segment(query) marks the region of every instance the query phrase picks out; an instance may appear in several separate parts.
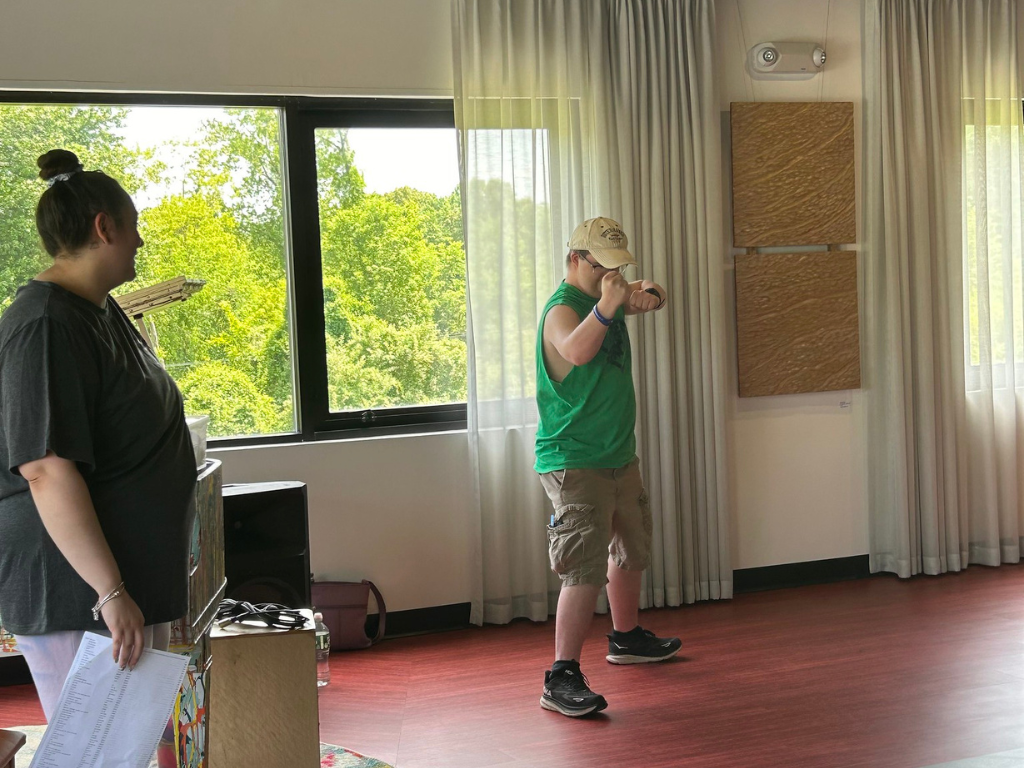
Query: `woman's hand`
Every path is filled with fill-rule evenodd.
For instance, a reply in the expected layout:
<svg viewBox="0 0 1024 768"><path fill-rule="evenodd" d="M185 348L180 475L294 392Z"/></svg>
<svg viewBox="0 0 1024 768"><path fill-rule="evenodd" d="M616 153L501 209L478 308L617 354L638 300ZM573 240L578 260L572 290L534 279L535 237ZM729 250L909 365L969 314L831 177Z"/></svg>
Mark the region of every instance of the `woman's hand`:
<svg viewBox="0 0 1024 768"><path fill-rule="evenodd" d="M122 668L134 669L140 658L144 647L144 617L138 606L126 591L119 596L108 601L101 609L101 614L113 640L112 650L114 661Z"/></svg>

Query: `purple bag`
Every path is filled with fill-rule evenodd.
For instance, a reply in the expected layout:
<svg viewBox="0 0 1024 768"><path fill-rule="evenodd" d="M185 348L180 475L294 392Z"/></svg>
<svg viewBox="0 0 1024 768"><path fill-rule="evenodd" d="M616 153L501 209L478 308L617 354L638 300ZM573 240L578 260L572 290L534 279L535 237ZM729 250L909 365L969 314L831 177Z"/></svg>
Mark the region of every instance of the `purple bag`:
<svg viewBox="0 0 1024 768"><path fill-rule="evenodd" d="M330 632L331 650L342 650L367 648L381 640L385 634L386 607L380 591L371 581L365 580L359 582L312 582L312 600L316 610L322 613L324 623ZM369 596L372 591L379 611L379 623L375 636L371 637L366 632Z"/></svg>

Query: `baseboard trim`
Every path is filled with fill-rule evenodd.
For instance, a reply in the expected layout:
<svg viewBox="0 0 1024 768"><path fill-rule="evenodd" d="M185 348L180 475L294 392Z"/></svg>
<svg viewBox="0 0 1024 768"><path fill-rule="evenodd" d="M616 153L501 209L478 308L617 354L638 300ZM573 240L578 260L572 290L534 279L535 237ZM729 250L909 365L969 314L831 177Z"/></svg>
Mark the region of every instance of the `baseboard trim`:
<svg viewBox="0 0 1024 768"><path fill-rule="evenodd" d="M390 638L470 628L470 603L466 602L411 610L388 612L386 622L385 638ZM367 633L372 636L376 634L379 619L377 614L371 614L367 621Z"/></svg>
<svg viewBox="0 0 1024 768"><path fill-rule="evenodd" d="M752 592L860 579L870 576L869 555L864 555L797 563L791 563L761 567L735 570L733 576L735 593Z"/></svg>
<svg viewBox="0 0 1024 768"><path fill-rule="evenodd" d="M733 574L735 594L859 579L870 576L868 555L849 557L736 570ZM391 638L469 628L470 603L461 603L388 613L385 637ZM372 635L376 633L378 617L374 614L368 617L367 632Z"/></svg>

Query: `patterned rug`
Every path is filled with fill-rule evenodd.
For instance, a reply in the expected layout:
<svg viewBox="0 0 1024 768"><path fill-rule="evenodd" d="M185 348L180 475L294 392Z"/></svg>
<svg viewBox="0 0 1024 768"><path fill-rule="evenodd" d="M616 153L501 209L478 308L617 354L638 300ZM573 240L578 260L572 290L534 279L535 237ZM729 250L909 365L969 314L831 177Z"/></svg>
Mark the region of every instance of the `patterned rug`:
<svg viewBox="0 0 1024 768"><path fill-rule="evenodd" d="M389 764L359 754L343 748L321 742L320 746L321 764L322 768L393 768ZM45 730L45 726L12 726L9 730L19 731L25 734L27 738L26 744L17 755L18 764L28 765L36 749ZM154 760L149 768L157 768Z"/></svg>

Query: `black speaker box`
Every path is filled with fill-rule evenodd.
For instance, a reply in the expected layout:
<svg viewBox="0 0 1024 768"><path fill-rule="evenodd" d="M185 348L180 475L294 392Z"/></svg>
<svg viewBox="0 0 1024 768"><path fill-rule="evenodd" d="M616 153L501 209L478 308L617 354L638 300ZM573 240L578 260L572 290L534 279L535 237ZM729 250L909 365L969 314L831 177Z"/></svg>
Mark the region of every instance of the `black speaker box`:
<svg viewBox="0 0 1024 768"><path fill-rule="evenodd" d="M299 482L262 482L239 484L224 484L223 489L224 504L226 597L256 603L268 602L279 603L292 608L311 608L309 546L306 484Z"/></svg>

